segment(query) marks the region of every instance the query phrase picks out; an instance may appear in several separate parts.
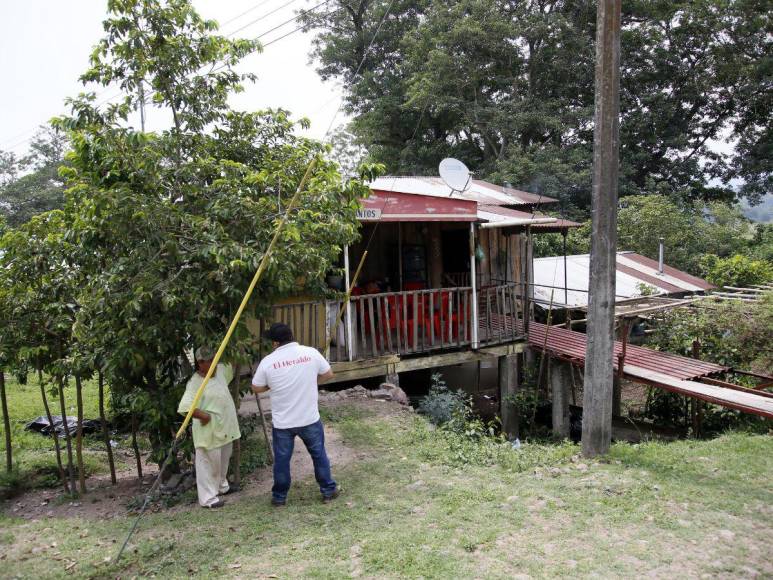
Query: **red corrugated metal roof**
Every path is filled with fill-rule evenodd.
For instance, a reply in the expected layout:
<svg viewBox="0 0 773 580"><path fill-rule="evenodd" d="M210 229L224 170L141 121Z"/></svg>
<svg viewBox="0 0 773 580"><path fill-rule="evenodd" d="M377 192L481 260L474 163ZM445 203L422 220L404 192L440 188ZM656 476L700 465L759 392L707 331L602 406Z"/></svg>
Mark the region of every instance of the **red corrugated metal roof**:
<svg viewBox="0 0 773 580"><path fill-rule="evenodd" d="M453 221L471 222L477 220L477 202L452 198L445 198L388 191L372 190L371 196L362 201L363 208L360 212L359 219L365 221L402 222Z"/></svg>
<svg viewBox="0 0 773 580"><path fill-rule="evenodd" d="M630 275L639 280L646 282L664 290L669 293L677 293L684 292L685 289L667 282L655 276L652 276L626 265L622 264L618 260L616 264L616 270ZM632 257L629 253L628 257Z"/></svg>
<svg viewBox="0 0 773 580"><path fill-rule="evenodd" d="M690 284L697 286L704 290L709 290L716 287L704 280L672 267L664 264L664 273L679 279ZM647 267L657 269L659 265L657 261L635 253L627 253L626 256L632 260Z"/></svg>
<svg viewBox="0 0 773 580"><path fill-rule="evenodd" d="M533 213L525 212L509 208L499 205L479 204L479 209L483 211L502 216L507 218L524 219L544 217L550 217L540 213ZM533 224L531 228L557 230L564 228L573 227L579 227L581 224L567 220L557 219L557 222L546 224Z"/></svg>
<svg viewBox="0 0 773 580"><path fill-rule="evenodd" d="M625 363L667 375L676 379L687 380L727 372L729 368L716 364L629 344L626 351ZM529 325L528 337L529 345L541 351L546 343L545 350L558 357L570 360L577 363L583 363L586 356L587 334L557 327L550 327L545 344L546 325L531 321ZM615 340L615 368L617 364L617 357L622 351L622 343Z"/></svg>

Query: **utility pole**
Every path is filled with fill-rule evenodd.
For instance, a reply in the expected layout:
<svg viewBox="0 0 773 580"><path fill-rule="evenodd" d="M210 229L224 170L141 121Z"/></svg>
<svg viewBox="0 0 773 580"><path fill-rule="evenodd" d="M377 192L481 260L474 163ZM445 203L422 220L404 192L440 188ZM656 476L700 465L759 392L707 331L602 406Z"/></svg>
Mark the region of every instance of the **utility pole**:
<svg viewBox="0 0 773 580"><path fill-rule="evenodd" d="M592 234L590 264L588 319L583 405L582 451L587 458L608 452L611 440L613 385L614 311L615 301L619 143L619 68L621 13L621 0L599 0L597 10L595 84L595 114L592 203Z"/></svg>

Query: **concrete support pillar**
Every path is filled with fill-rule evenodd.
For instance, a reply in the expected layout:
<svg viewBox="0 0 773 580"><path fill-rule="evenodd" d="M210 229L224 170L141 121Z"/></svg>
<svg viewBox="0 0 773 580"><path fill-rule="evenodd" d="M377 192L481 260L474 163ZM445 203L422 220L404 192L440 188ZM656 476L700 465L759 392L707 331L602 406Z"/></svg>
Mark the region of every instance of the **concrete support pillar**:
<svg viewBox="0 0 773 580"><path fill-rule="evenodd" d="M527 381L530 380L536 384L532 385L536 387L537 374L538 370L537 365L537 352L533 349L527 347L524 352L524 362Z"/></svg>
<svg viewBox="0 0 773 580"><path fill-rule="evenodd" d="M571 392L572 372L571 365L568 363L555 358L550 358L550 379L552 395L552 415L553 433L560 438L568 438L570 434L569 408Z"/></svg>
<svg viewBox="0 0 773 580"><path fill-rule="evenodd" d="M508 399L517 394L520 389L519 370L519 357L516 353L512 355L502 356L498 358L500 402L500 413L503 432L509 437L519 437L519 431L518 418L515 407Z"/></svg>
<svg viewBox="0 0 773 580"><path fill-rule="evenodd" d="M400 385L399 374L395 372L394 373L390 373L385 375L384 377L384 381L383 382L391 384L397 387L401 386Z"/></svg>

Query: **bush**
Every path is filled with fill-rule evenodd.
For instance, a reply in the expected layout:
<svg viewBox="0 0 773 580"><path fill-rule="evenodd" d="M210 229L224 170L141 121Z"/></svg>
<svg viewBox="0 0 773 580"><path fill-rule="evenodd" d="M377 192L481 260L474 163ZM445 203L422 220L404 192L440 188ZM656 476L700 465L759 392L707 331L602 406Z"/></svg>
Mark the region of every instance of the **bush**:
<svg viewBox="0 0 773 580"><path fill-rule="evenodd" d="M442 425L451 421L457 413L464 413L466 402L466 396L460 391L452 391L448 389L440 373L432 373L431 378L432 383L428 394L419 401L418 411L428 417L433 424L438 425Z"/></svg>
<svg viewBox="0 0 773 580"><path fill-rule="evenodd" d="M700 262L701 272L708 282L717 286L747 286L765 283L773 280L773 265L766 261L753 259L739 254L724 259L712 254L703 257Z"/></svg>

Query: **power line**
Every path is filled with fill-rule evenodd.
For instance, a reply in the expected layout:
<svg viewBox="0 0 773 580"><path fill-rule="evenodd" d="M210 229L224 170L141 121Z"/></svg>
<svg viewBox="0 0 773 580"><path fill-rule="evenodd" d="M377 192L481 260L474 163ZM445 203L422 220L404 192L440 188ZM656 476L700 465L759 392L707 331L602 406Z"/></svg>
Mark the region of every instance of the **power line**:
<svg viewBox="0 0 773 580"><path fill-rule="evenodd" d="M272 0L264 0L259 2L255 5L239 14L227 20L221 24L221 27L225 27L227 25L237 20L267 3Z"/></svg>
<svg viewBox="0 0 773 580"><path fill-rule="evenodd" d="M261 21L270 16L286 8L296 2L298 0L289 0L289 1L275 9L264 14L260 16L227 34L227 36L231 37L237 33L249 27L257 22Z"/></svg>
<svg viewBox="0 0 773 580"><path fill-rule="evenodd" d="M11 152L23 145L31 142L39 126L20 133L4 141L2 148ZM301 11L295 16L257 35L253 40L257 40L311 13L330 2L332 0L325 0L310 8ZM298 0L290 0L277 8L229 33L223 35L229 38L255 23L288 7ZM270 0L263 0L244 12L230 19L226 23L233 22L267 3ZM123 95L123 91L120 90L94 104L98 107L106 104ZM293 34L303 29L303 25L288 33L270 41L263 46L268 46ZM215 72L227 66L223 64L210 71ZM108 92L107 88L96 95L96 97L103 95Z"/></svg>

